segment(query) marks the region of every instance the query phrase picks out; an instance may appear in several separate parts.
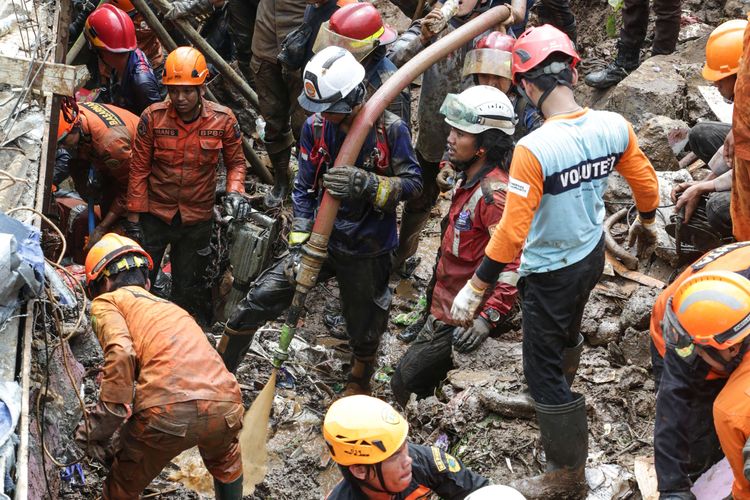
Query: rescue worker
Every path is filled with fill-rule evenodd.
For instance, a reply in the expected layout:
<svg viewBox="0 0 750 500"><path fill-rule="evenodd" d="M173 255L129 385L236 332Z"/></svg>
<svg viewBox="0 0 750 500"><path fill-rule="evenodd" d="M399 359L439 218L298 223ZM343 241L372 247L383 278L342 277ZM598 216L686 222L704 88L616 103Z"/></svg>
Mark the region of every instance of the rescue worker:
<svg viewBox="0 0 750 500"><path fill-rule="evenodd" d="M184 310L149 293L148 271L153 265L151 258L134 240L109 232L88 253L85 264L87 291L93 300L91 306L91 324L104 352L104 362L99 400L76 430L75 439L79 446L110 469L101 493L104 499L139 499L142 491L175 456L196 445L206 467L213 476L217 499L242 499L242 462L238 438L244 411L238 382L226 369L201 329ZM110 448L109 441L117 430L119 434Z"/></svg>
<svg viewBox="0 0 750 500"><path fill-rule="evenodd" d="M402 500L428 497L436 495L447 500L464 499L469 493L489 485L489 480L466 468L458 459L438 448L414 444L407 440L409 427L407 421L386 402L366 395L355 395L337 400L328 409L323 424L323 435L331 455L332 460L338 464L343 478L327 496L327 500L384 499Z"/></svg>
<svg viewBox="0 0 750 500"><path fill-rule="evenodd" d="M505 321L515 302L518 261L507 267L502 281L498 282L469 327L465 328L453 320L450 310L455 295L472 275L481 262L492 232L502 216L508 182L508 171L514 143L512 138L516 119L509 99L500 89L480 84L459 94L448 94L440 110L451 129L447 142L448 160L460 172L443 232L435 275L436 282L431 297L430 314L414 342L399 361L391 381L394 398L404 406L413 392L420 398L430 396L452 367L452 350L467 352L477 349L492 332Z"/></svg>
<svg viewBox="0 0 750 500"><path fill-rule="evenodd" d="M421 179L407 126L387 110L366 137L354 165L331 168L354 119L360 111L365 96L364 69L349 52L339 47L328 47L315 55L304 70L305 90L299 97L300 104L313 115L305 123L300 144L299 169L295 182L293 197L294 218L289 238L290 254L275 263L252 284L249 292L230 316L219 349L230 371L235 371L242 360L256 330L267 321L277 318L290 304L294 294L294 278L302 244L309 238L324 189L341 202L328 245L328 256L320 273L319 282L335 275L339 285L342 309L353 355L346 393L363 393L369 391L370 378L376 365L375 359L381 336L387 325L391 294L388 284L390 269L390 253L397 245L395 210L399 202L417 196L421 188Z"/></svg>
<svg viewBox="0 0 750 500"><path fill-rule="evenodd" d="M678 316L683 312L675 307L679 296L684 292L687 281L713 275L717 273L730 273L736 276L749 276L750 262L750 245L746 242L726 245L710 251L688 267L659 295L654 304L650 321L652 365L657 390L657 408L654 435L655 464L659 486L663 498L683 499L693 498L689 492L692 482L723 456L714 425L714 414L712 408L717 397L727 382L728 373L699 360L686 364L665 334L675 329L674 322L675 315L666 311L671 307ZM732 316L725 317L708 303L704 316L712 321L729 321ZM736 498L750 498L749 488L745 496ZM719 331L722 325L712 325ZM687 330L692 335L698 331Z"/></svg>
<svg viewBox="0 0 750 500"><path fill-rule="evenodd" d="M578 366L583 338L580 333L582 314L591 291L600 278L604 264L604 239L602 224L605 212L603 198L609 174L616 168L632 187L639 215L629 231L630 245L637 243L639 257L650 257L656 246L655 211L659 202L656 174L649 161L640 149L631 125L617 113L583 108L576 102L572 87L577 81L576 65L581 60L568 37L551 25L529 28L517 41L513 50L513 81L546 118L543 125L519 141L513 153L504 214L486 249L486 255L474 275L457 294L450 313L456 321L470 323L490 286L495 283L500 272L521 253L519 288L523 318L523 354L524 374L536 406L537 418L547 459L547 473L511 484L528 498L548 498L566 495L577 497L585 492L584 468L588 441L585 400L583 395L571 392L570 386Z"/></svg>
<svg viewBox="0 0 750 500"><path fill-rule="evenodd" d="M628 74L638 68L640 64L640 51L646 38L649 21L649 3L656 17L654 27L651 56L673 53L677 44L681 23L681 0L624 0L622 11L623 24L618 41L618 52L615 60L602 69L586 76L585 83L593 88L607 88L615 85L625 78Z"/></svg>
<svg viewBox="0 0 750 500"><path fill-rule="evenodd" d="M89 236L88 247L94 244L127 214L127 190L133 139L135 137L138 117L126 110L110 105L95 103L83 103L79 105L73 99L62 102L57 132L58 144L63 145L72 156L67 163L68 174L72 176L77 192L91 204L95 202L102 207L102 219Z"/></svg>
<svg viewBox="0 0 750 500"><path fill-rule="evenodd" d="M93 11L87 19L84 28L84 34L90 46L97 53L102 76L107 79L106 91L98 97L106 103L110 103L139 115L151 104L162 101L159 85L147 57L137 46L136 32L132 19L122 10L111 4L103 4Z"/></svg>
<svg viewBox="0 0 750 500"><path fill-rule="evenodd" d="M351 52L364 68L368 97L375 93L380 86L397 71L396 67L386 56L387 46L397 39L398 35L394 29L384 23L378 10L371 3L364 2L345 5L332 14L329 21L323 23L313 46L313 53L329 46L339 46ZM407 87L392 101L387 109L399 117L409 128L411 120L411 98Z"/></svg>
<svg viewBox="0 0 750 500"><path fill-rule="evenodd" d="M157 82L161 85L164 68L164 62L165 58L163 48L159 39L154 31L145 20L142 14L138 12L130 0L110 0L110 3L127 13L133 22L134 26L137 43L137 47L145 54L151 66Z"/></svg>
<svg viewBox="0 0 750 500"><path fill-rule="evenodd" d="M727 136L724 146L725 159L732 169L732 183L730 209L733 235L738 241L745 241L750 240L750 115L748 111L748 105L750 98L750 24L746 27L743 37L743 53L737 75L737 81L735 87L735 99L732 126L732 130Z"/></svg>
<svg viewBox="0 0 750 500"><path fill-rule="evenodd" d="M461 77L465 54L473 48L473 41L457 49L448 56L435 63L423 73L417 114L418 132L415 148L422 172L423 188L421 196L406 203L401 222L398 247L393 258L393 268L405 276L409 276L418 263L416 259L409 259L416 253L420 235L429 218L430 212L437 200L439 190L436 181L450 128L440 117L439 109L447 93L458 93L471 85L471 81ZM509 2L497 0L463 0L460 5L457 13L436 36L429 27L443 18L439 8L433 9L425 18L418 20L389 47L388 57L399 68L428 45L450 33L467 21L495 5L503 4L508 11L505 21L508 25L525 17L526 0L513 0Z"/></svg>
<svg viewBox="0 0 750 500"><path fill-rule="evenodd" d="M732 237L732 223L729 211L732 172L724 160L723 145L727 135L731 129L731 125L720 122L704 121L695 125L690 131L688 136L691 152L680 161L681 166L687 166L698 158L711 168L711 172L703 180L679 183L673 190L671 196L675 206L675 213L684 209L684 222L689 223L695 210L700 206L704 209L708 224L723 237ZM742 39L745 28L748 24L746 20L732 20L724 23L715 29L709 37L706 47L706 61L702 73L704 78L714 84L724 99L734 102L734 91L742 50Z"/></svg>
<svg viewBox="0 0 750 500"><path fill-rule="evenodd" d="M157 264L150 275L153 283L166 248L170 246L170 261L172 265L172 301L200 317L206 304L203 277L208 264L217 174L216 170L220 151L227 172L225 206L228 215L241 219L249 212L249 204L243 196L246 166L242 148L239 124L231 110L204 98L204 85L208 72L204 56L195 48L179 47L168 55L165 65L164 82L170 95L167 101L151 105L141 116L134 143L128 192L128 222L125 233L139 241Z"/></svg>

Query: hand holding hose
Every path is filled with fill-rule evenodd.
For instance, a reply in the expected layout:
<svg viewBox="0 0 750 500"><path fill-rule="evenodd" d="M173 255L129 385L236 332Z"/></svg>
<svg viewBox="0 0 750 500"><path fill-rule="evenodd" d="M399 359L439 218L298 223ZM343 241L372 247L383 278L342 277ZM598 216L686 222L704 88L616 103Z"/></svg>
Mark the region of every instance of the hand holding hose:
<svg viewBox="0 0 750 500"><path fill-rule="evenodd" d="M637 256L642 259L651 257L656 250L657 237L655 219L645 221L639 216L630 228L628 235L628 243L629 247L637 246Z"/></svg>

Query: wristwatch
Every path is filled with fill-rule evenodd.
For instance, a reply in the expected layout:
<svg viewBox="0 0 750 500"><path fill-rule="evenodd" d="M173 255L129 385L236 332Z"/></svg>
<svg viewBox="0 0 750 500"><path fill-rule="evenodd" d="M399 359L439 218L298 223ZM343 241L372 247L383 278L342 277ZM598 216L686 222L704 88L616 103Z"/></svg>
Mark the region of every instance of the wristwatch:
<svg viewBox="0 0 750 500"><path fill-rule="evenodd" d="M487 308L480 313L480 316L490 323L493 328L497 325L501 318L500 312L493 308Z"/></svg>

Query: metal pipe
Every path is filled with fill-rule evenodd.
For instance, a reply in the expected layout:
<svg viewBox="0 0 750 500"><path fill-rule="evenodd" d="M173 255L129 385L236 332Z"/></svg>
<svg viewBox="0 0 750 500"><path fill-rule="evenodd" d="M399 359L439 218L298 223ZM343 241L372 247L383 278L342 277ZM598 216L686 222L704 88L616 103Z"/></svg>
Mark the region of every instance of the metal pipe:
<svg viewBox="0 0 750 500"><path fill-rule="evenodd" d="M176 43L153 11L144 0L132 0L133 5L144 18L146 22L155 32L157 36L166 49L170 52L177 48ZM260 178L262 182L269 184L273 184L273 176L266 164L256 153L247 137L244 134L242 138L243 150L246 157L250 164L252 172ZM212 91L206 87L206 95L208 99L218 103L218 101Z"/></svg>
<svg viewBox="0 0 750 500"><path fill-rule="evenodd" d="M250 103L257 111L259 108L258 96L244 79L213 49L190 23L184 19L177 19L172 21L185 35L206 57L211 62L216 66L220 73L232 83ZM169 2L165 0L153 0L153 2L162 13L166 13L170 10L171 6Z"/></svg>
<svg viewBox="0 0 750 500"><path fill-rule="evenodd" d="M447 56L482 33L505 21L509 16L509 9L501 5L493 8L471 20L462 26L438 40L419 53L405 64L379 88L357 114L348 132L334 163L334 167L353 164L362 147L364 140L389 103L408 85L437 61ZM300 269L296 277L297 284L292 304L287 314L285 331L292 335L304 305L307 293L315 284L321 267L326 257L328 242L339 207L341 202L325 192L317 214L310 239L303 248ZM286 353L283 344L288 344L286 337L274 357L274 365L279 367Z"/></svg>

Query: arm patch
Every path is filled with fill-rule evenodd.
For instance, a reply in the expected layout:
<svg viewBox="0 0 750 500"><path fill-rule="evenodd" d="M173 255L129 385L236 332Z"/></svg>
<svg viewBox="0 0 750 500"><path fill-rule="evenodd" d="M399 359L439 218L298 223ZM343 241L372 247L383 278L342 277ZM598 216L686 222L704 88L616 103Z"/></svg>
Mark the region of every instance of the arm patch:
<svg viewBox="0 0 750 500"><path fill-rule="evenodd" d="M235 121L233 128L235 135L235 137L239 139L240 138L242 134L241 129L239 123Z"/></svg>
<svg viewBox="0 0 750 500"><path fill-rule="evenodd" d="M140 136L145 136L147 133L148 121L148 117L145 113L143 114L142 114L139 122L137 127L137 131Z"/></svg>

